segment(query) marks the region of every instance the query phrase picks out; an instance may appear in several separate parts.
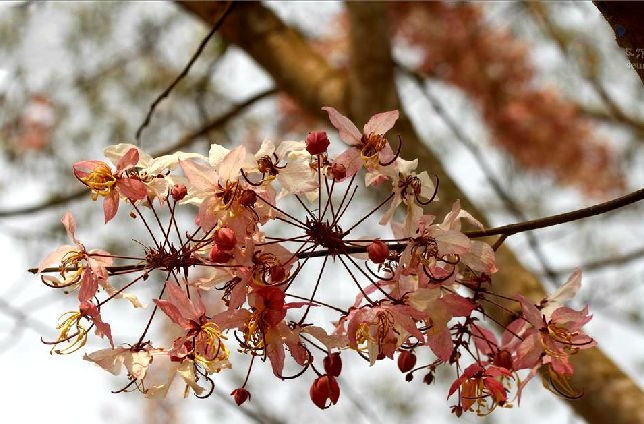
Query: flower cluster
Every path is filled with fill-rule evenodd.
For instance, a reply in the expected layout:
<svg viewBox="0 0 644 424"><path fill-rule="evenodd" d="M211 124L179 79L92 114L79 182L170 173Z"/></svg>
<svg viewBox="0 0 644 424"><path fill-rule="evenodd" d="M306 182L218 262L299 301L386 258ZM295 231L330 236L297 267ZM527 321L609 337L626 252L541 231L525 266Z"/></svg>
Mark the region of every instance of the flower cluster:
<svg viewBox="0 0 644 424"><path fill-rule="evenodd" d="M398 118L397 110L376 114L361 130L332 107L323 108L347 146L335 159L327 152L330 142L327 132L310 132L304 141L264 142L255 154L240 146L231 150L212 144L208 157L180 152L154 159L132 144L118 144L105 150L116 169L101 161L83 161L73 165L74 176L91 190L92 200L102 197L106 224L116 215L120 201L133 208L132 216L145 225L152 241L138 258L88 249L75 237L75 223L69 212L61 220L74 244L60 247L39 264L42 281L52 288L78 289L79 309L62 315L59 338L51 342L54 353L70 353L83 347L91 329L111 343L108 348L84 355L86 359L116 375L126 368L128 381L121 391L137 389L149 397L164 396L178 375L185 384L184 392L206 398L214 388L213 375L233 367L231 352L233 341L237 351L249 357L246 381L231 393L238 406L252 398L246 386L258 358L269 363L276 378L284 379L312 375L310 398L322 409L339 402L342 356L354 352L370 364L393 358L409 382L420 372L428 385L442 364L457 370L449 395L457 394L456 415L470 410L482 414L510 404L511 392L519 395L523 386L544 364L548 369L549 387L565 396L576 396L567 379L573 372L569 356L595 344L580 328L590 319L586 310L575 311L562 304L580 287L579 272L559 291L536 306L521 296L513 301L521 310L499 340L489 328L483 304L505 302L492 292L491 275L497 271L493 249L485 243L468 238L461 225L483 226L456 202L442 221L425 214L422 207L437 199L438 184L427 173L417 171L417 161L402 160L385 137ZM108 301L123 297L139 309L144 305L127 290L136 284L158 289L148 320L135 341L115 341L105 315ZM391 193L376 207L353 223L347 223L361 173L366 187L380 186ZM394 238L357 239L350 233L383 207L380 225L390 224ZM151 323L165 316L177 330L178 337L166 345L151 339ZM179 229L176 208L193 211L196 228L188 233ZM345 269L345 281L329 278L326 268L333 263ZM336 318L327 322L315 322L311 309L325 309ZM134 275L128 283L117 289L110 280L113 275ZM301 368L295 376L284 375L286 360ZM204 300L216 293L222 307L210 307ZM351 299L342 303L332 296L350 289ZM160 381L150 370L164 367L167 378ZM159 209L167 208L169 221L163 225ZM517 371L528 370L523 381Z"/></svg>

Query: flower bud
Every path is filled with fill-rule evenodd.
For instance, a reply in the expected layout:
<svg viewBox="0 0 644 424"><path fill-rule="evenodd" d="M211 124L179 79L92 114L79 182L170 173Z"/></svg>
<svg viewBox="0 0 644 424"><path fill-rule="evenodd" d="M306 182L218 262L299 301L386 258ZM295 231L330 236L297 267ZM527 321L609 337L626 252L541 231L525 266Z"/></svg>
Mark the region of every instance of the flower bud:
<svg viewBox="0 0 644 424"><path fill-rule="evenodd" d="M322 409L325 409L331 406L331 404L336 404L339 398L340 393L340 389L338 384L334 377L325 374L317 378L313 383L310 389L310 395L311 399L315 405ZM327 405L327 400L331 400L331 403Z"/></svg>
<svg viewBox="0 0 644 424"><path fill-rule="evenodd" d="M374 240L367 248L367 252L370 260L375 263L382 263L388 258L389 254L389 249L387 245L383 242L379 240Z"/></svg>
<svg viewBox="0 0 644 424"><path fill-rule="evenodd" d="M318 155L326 152L328 147L330 143L328 138L326 132L322 131L316 131L309 133L306 139L306 150L312 155Z"/></svg>
<svg viewBox="0 0 644 424"><path fill-rule="evenodd" d="M327 374L333 377L337 377L340 375L342 367L342 361L339 352L335 352L326 356L323 361L324 368Z"/></svg>
<svg viewBox="0 0 644 424"><path fill-rule="evenodd" d="M175 201L179 201L183 199L187 194L187 189L185 185L177 184L176 184L172 187L171 191L171 195Z"/></svg>
<svg viewBox="0 0 644 424"><path fill-rule="evenodd" d="M434 376L432 372L426 374L423 379L423 383L427 385L431 385L432 384L434 380Z"/></svg>
<svg viewBox="0 0 644 424"><path fill-rule="evenodd" d="M231 258L232 260L232 255L218 247L215 243L211 249L209 256L209 260L214 263L218 263L220 264L227 263Z"/></svg>
<svg viewBox="0 0 644 424"><path fill-rule="evenodd" d="M231 228L227 227L220 227L215 233L214 240L217 246L222 250L230 250L234 248L237 242L235 233Z"/></svg>
<svg viewBox="0 0 644 424"><path fill-rule="evenodd" d="M399 369L402 373L406 373L410 371L414 368L417 359L415 354L411 351L404 350L399 354L397 363Z"/></svg>
<svg viewBox="0 0 644 424"><path fill-rule="evenodd" d="M504 368L508 370L513 370L512 356L510 352L506 350L499 350L494 357L493 364L500 367Z"/></svg>
<svg viewBox="0 0 644 424"><path fill-rule="evenodd" d="M248 400L250 400L251 396L250 392L244 388L237 388L231 392L236 404L239 406L241 405Z"/></svg>
<svg viewBox="0 0 644 424"><path fill-rule="evenodd" d="M334 179L332 180L338 181L342 180L347 177L346 176L346 168L345 166L341 164L336 162L331 165L328 169L328 174Z"/></svg>

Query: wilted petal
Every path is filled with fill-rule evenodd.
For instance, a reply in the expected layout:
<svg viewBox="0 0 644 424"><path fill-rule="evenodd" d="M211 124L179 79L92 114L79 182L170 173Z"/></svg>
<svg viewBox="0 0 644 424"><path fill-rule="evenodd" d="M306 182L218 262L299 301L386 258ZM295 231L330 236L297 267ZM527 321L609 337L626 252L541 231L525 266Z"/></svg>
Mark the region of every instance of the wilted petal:
<svg viewBox="0 0 644 424"><path fill-rule="evenodd" d="M130 349L124 348L117 348L113 349L109 348L108 349L104 349L88 354L84 355L83 359L95 363L102 368L114 375L118 375L121 371L124 360L124 353Z"/></svg>

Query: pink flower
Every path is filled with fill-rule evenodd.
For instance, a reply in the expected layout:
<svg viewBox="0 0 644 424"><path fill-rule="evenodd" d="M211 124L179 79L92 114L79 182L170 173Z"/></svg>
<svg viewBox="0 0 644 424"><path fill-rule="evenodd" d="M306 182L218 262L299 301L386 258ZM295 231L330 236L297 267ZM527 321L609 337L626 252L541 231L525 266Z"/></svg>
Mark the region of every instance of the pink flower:
<svg viewBox="0 0 644 424"><path fill-rule="evenodd" d="M176 282L166 281L167 300L155 299L156 304L171 320L186 331L185 335L175 340L173 349L169 353L174 360L181 361L192 353L196 361L205 367L208 372L217 372L222 369L230 366L228 362L229 351L223 341L227 338L222 334L222 330L218 324L206 316L204 306L198 292L195 301L189 298L184 290Z"/></svg>
<svg viewBox="0 0 644 424"><path fill-rule="evenodd" d="M330 143L326 132L322 131L317 131L308 133L306 140L306 150L312 155L318 155L326 152L328 147Z"/></svg>
<svg viewBox="0 0 644 424"><path fill-rule="evenodd" d="M356 174L363 165L369 170L378 168L379 164L390 162L394 159L394 155L384 134L392 128L400 115L397 110L380 113L372 116L364 127L362 132L347 118L332 107L323 107L322 109L328 112L331 123L339 132L340 138L351 147L337 157L335 162L344 165L346 169L346 177L350 177Z"/></svg>
<svg viewBox="0 0 644 424"><path fill-rule="evenodd" d="M431 326L427 331L427 343L438 358L446 363L450 360L454 347L451 334L447 325L450 320L454 317L459 317L468 316L475 309L475 304L470 300L455 293L442 293L440 285L434 285L427 288L420 288L409 295L408 300L409 304L417 310L422 312L422 318Z"/></svg>
<svg viewBox="0 0 644 424"><path fill-rule="evenodd" d="M498 406L504 406L507 402L507 390L504 385L514 378L511 372L507 369L491 365L484 368L476 362L466 368L460 377L454 381L449 390L448 397L455 393L458 388L460 390L459 397L459 405L461 409L455 409L461 412L465 410L473 411L472 405L476 404L476 411L477 415L487 415Z"/></svg>
<svg viewBox="0 0 644 424"><path fill-rule="evenodd" d="M109 222L116 214L118 209L120 196L128 199L133 202L147 197L147 189L145 184L135 175L131 176L127 171L132 168L138 163L139 157L139 152L135 147L126 152L117 164L114 174L109 166L104 162L98 161L84 161L78 162L73 165L73 171L76 178L92 190L91 195L94 201L100 196L105 197L103 205L105 219L105 223Z"/></svg>
<svg viewBox="0 0 644 424"><path fill-rule="evenodd" d="M112 258L107 252L100 250L87 251L85 247L75 236L76 227L74 219L70 212L66 212L61 219L69 238L75 245L63 245L46 257L39 265L39 273L49 265L61 263L60 272L61 279L51 276L42 276L43 282L56 287L68 287L74 285L79 285L78 299L81 303L89 301L96 293L100 283L107 287L108 274L106 268L112 264Z"/></svg>
<svg viewBox="0 0 644 424"><path fill-rule="evenodd" d="M398 304L389 304L384 302L380 305L374 306L365 306L351 311L347 317L341 320L340 326L344 325L344 321L348 321L346 333L348 337L349 346L354 349L367 351L371 366L377 360L386 357L392 358L397 349L412 336L421 343L424 343L425 339L422 333L416 326L416 322L422 319L423 314L410 306ZM343 330L339 326L338 331Z"/></svg>
<svg viewBox="0 0 644 424"><path fill-rule="evenodd" d="M135 379L141 381L145 379L148 368L152 361L151 347L147 345L140 349L122 347L105 349L84 355L83 359L94 363L114 375L119 375L124 366L130 376Z"/></svg>

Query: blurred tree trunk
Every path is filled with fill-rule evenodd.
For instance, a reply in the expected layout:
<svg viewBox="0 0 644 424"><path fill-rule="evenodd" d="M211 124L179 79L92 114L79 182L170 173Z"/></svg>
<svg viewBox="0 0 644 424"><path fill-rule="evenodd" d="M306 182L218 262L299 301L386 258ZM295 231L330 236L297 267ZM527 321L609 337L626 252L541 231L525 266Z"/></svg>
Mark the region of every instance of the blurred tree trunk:
<svg viewBox="0 0 644 424"><path fill-rule="evenodd" d="M281 21L275 14L260 3L237 3L221 30L222 37L240 47L271 75L277 86L310 112L321 116L321 106L332 106L351 117L359 127L374 113L400 108L400 102L394 81L394 66L391 55L386 3L366 3L347 2L350 26L351 65L348 72L340 72L313 50L298 32ZM583 390L584 395L581 399L568 401L578 414L593 423L644 423L644 394L632 380L597 348L581 352L573 358L575 373L572 383L575 388ZM484 222L484 216L450 178L439 161L420 139L404 111L394 130L404 139L402 155L406 159L419 158L420 168L440 177L440 209L430 211L438 215L446 214L454 200L460 199L462 206ZM510 297L518 292L537 301L545 296L544 290L537 278L524 268L509 249L502 246L496 254L500 272L492 277L497 292ZM215 2L185 2L180 5L199 18L207 25L211 25L221 13L222 4ZM499 311L489 311L498 319L507 320Z"/></svg>

